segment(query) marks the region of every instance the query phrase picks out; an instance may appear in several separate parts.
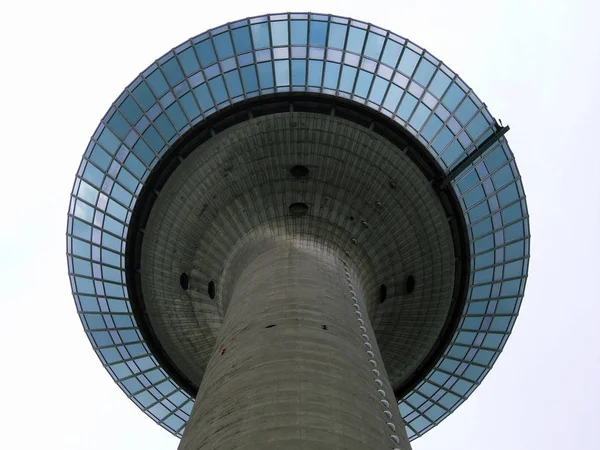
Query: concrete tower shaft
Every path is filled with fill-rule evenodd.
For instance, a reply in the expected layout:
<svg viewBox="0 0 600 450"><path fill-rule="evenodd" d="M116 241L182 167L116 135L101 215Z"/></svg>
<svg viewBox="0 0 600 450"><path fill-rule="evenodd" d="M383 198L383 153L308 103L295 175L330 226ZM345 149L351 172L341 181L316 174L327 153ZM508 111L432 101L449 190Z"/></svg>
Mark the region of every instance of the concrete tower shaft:
<svg viewBox="0 0 600 450"><path fill-rule="evenodd" d="M233 449L339 449L394 448L411 449L371 326L358 280L341 255L315 242L279 239L254 243L247 251L253 256L232 287L232 296L217 342L210 359L189 421L179 446L180 450Z"/></svg>

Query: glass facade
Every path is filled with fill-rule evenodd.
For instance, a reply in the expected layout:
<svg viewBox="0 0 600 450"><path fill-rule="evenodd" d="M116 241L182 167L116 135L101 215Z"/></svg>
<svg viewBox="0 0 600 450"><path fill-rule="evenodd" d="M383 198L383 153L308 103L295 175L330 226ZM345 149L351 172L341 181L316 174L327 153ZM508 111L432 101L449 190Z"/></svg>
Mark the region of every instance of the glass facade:
<svg viewBox="0 0 600 450"><path fill-rule="evenodd" d="M420 141L447 173L498 128L484 104L454 72L431 54L404 38L370 24L341 17L313 14L281 14L251 18L224 25L192 38L158 59L130 84L109 109L91 139L78 170L71 197L67 229L68 266L73 294L85 332L102 362L118 385L140 408L171 433L181 436L194 402L162 368L150 352L139 331L129 302L125 276L125 240L133 208L144 182L165 151L195 124L228 105L266 94L295 91L341 97L365 105L394 120ZM529 260L529 223L525 196L514 157L503 137L461 173L452 184L462 206L469 234L471 263L470 286L458 330L434 369L398 404L411 440L423 434L453 412L481 382L500 354L514 324L524 292Z"/></svg>

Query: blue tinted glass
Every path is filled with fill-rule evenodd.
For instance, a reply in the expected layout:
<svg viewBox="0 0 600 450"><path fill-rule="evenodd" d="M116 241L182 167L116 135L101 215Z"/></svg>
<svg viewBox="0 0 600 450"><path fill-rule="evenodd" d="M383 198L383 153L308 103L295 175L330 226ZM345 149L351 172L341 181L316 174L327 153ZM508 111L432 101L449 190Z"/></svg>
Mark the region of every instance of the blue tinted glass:
<svg viewBox="0 0 600 450"><path fill-rule="evenodd" d="M498 188L504 185L510 181L514 179L510 166L511 165L507 165L500 169L491 176L495 187Z"/></svg>
<svg viewBox="0 0 600 450"><path fill-rule="evenodd" d="M186 75L191 75L197 72L200 68L200 66L193 48L191 47L178 54L178 58L181 64Z"/></svg>
<svg viewBox="0 0 600 450"><path fill-rule="evenodd" d="M441 98L441 97L449 84L451 80L445 73L440 70L439 69L429 87L429 91L435 95L436 97Z"/></svg>
<svg viewBox="0 0 600 450"><path fill-rule="evenodd" d="M512 244L507 245L505 249L505 259L509 260L512 259L522 258L524 255L524 241L519 241ZM514 295L512 294L501 294L504 295Z"/></svg>
<svg viewBox="0 0 600 450"><path fill-rule="evenodd" d="M237 69L233 71L229 72L224 75L226 84L232 98L243 94L243 92L240 78Z"/></svg>
<svg viewBox="0 0 600 450"><path fill-rule="evenodd" d="M252 49L249 30L247 26L239 28L232 31L233 40L236 52L239 54L249 51Z"/></svg>
<svg viewBox="0 0 600 450"><path fill-rule="evenodd" d="M135 191L139 182L133 175L126 170L127 169L122 168L118 174L117 179L121 185L127 188L132 192Z"/></svg>
<svg viewBox="0 0 600 450"><path fill-rule="evenodd" d="M421 132L421 134L426 140L430 141L433 137L439 130L442 125L442 121L435 115L432 115L429 119Z"/></svg>
<svg viewBox="0 0 600 450"><path fill-rule="evenodd" d="M108 122L107 124L112 131L118 136L122 139L126 139L125 138L131 129L130 125L126 121L120 112L116 111Z"/></svg>
<svg viewBox="0 0 600 450"><path fill-rule="evenodd" d="M387 94L384 103L383 101L383 106L390 111L394 112L397 106L401 96L404 91L397 86L392 83Z"/></svg>
<svg viewBox="0 0 600 450"><path fill-rule="evenodd" d="M146 143L157 153L158 153L165 144L163 139L154 127L149 127L142 135Z"/></svg>
<svg viewBox="0 0 600 450"><path fill-rule="evenodd" d="M290 84L289 69L289 64L287 59L282 61L275 61L275 70L276 82L277 86L287 86Z"/></svg>
<svg viewBox="0 0 600 450"><path fill-rule="evenodd" d="M145 171L146 171L146 167L142 163L133 153L130 153L125 161L125 166L133 173L138 177L141 178Z"/></svg>
<svg viewBox="0 0 600 450"><path fill-rule="evenodd" d="M524 235L523 223L524 222L520 221L516 223L509 226L505 228L504 232L504 236L505 242L522 238Z"/></svg>
<svg viewBox="0 0 600 450"><path fill-rule="evenodd" d="M478 113L471 121L467 127L467 130L473 139L474 139L481 135L489 126L487 122L482 113Z"/></svg>
<svg viewBox="0 0 600 450"><path fill-rule="evenodd" d="M344 65L342 71L339 90L346 92L352 92L357 72L356 68Z"/></svg>
<svg viewBox="0 0 600 450"><path fill-rule="evenodd" d="M489 172L491 173L507 161L507 158L502 147L498 146L485 157L485 164Z"/></svg>
<svg viewBox="0 0 600 450"><path fill-rule="evenodd" d="M309 60L308 84L311 86L321 86L322 73L323 65L322 61Z"/></svg>
<svg viewBox="0 0 600 450"><path fill-rule="evenodd" d="M288 21L279 21L277 22L271 22L271 32L274 46L283 46L288 45Z"/></svg>
<svg viewBox="0 0 600 450"><path fill-rule="evenodd" d="M103 150L99 145L95 145L91 153L90 158L95 164L103 170L107 169L112 159L110 155Z"/></svg>
<svg viewBox="0 0 600 450"><path fill-rule="evenodd" d="M475 105L471 99L466 98L457 110L455 114L456 118L464 125L475 113L477 109Z"/></svg>
<svg viewBox="0 0 600 450"><path fill-rule="evenodd" d="M429 82L432 76L435 69L434 65L425 59L421 59L421 61L414 75L414 79L423 86L426 86Z"/></svg>
<svg viewBox="0 0 600 450"><path fill-rule="evenodd" d="M395 68L402 49L402 46L398 43L388 39L385 45L385 48L382 55L381 60L383 63L394 68Z"/></svg>
<svg viewBox="0 0 600 450"><path fill-rule="evenodd" d="M154 96L146 84L147 83L141 82L132 92L133 96L137 102L144 110L148 110L150 106L154 104L156 100Z"/></svg>
<svg viewBox="0 0 600 450"><path fill-rule="evenodd" d="M450 142L454 136L450 130L446 127L444 127L436 138L432 145L435 150L439 153L443 151Z"/></svg>
<svg viewBox="0 0 600 450"><path fill-rule="evenodd" d="M417 103L417 99L410 94L406 93L403 98L398 109L397 114L401 119L407 120L414 108Z"/></svg>
<svg viewBox="0 0 600 450"><path fill-rule="evenodd" d="M491 219L488 218L484 220L474 225L473 224L472 231L473 237L476 238L485 234L491 231L492 231L492 223Z"/></svg>
<svg viewBox="0 0 600 450"><path fill-rule="evenodd" d="M165 62L161 67L162 71L163 71L170 86L175 86L183 80L184 76L175 57Z"/></svg>
<svg viewBox="0 0 600 450"><path fill-rule="evenodd" d="M143 114L141 110L137 105L132 98L128 96L121 104L118 108L130 124L136 124L139 119Z"/></svg>
<svg viewBox="0 0 600 450"><path fill-rule="evenodd" d="M213 37L214 45L219 59L222 60L233 56L234 52L229 32L225 32Z"/></svg>
<svg viewBox="0 0 600 450"><path fill-rule="evenodd" d="M383 36L370 32L367 38L364 54L369 57L375 59L379 59L383 46L385 39Z"/></svg>
<svg viewBox="0 0 600 450"><path fill-rule="evenodd" d="M97 168L92 165L88 163L85 169L83 174L83 178L93 185L97 187L102 187L102 182L104 178L104 173Z"/></svg>
<svg viewBox="0 0 600 450"><path fill-rule="evenodd" d="M402 54L400 62L398 66L399 70L410 77L412 74L419 58L419 55L406 47Z"/></svg>
<svg viewBox="0 0 600 450"><path fill-rule="evenodd" d="M484 202L480 204L471 209L468 214L471 222L474 222L490 213L489 206L487 202Z"/></svg>
<svg viewBox="0 0 600 450"><path fill-rule="evenodd" d="M258 90L258 82L254 66L246 66L241 69L242 80L243 82L244 88L247 93Z"/></svg>
<svg viewBox="0 0 600 450"><path fill-rule="evenodd" d="M356 28L354 27L350 27L350 32L349 30L346 48L347 51L351 51L355 53L361 53L363 46L366 34L366 30Z"/></svg>
<svg viewBox="0 0 600 450"><path fill-rule="evenodd" d="M461 193L463 193L469 189L480 181L476 171L472 170L467 174L457 183L457 187L458 187Z"/></svg>
<svg viewBox="0 0 600 450"><path fill-rule="evenodd" d="M193 97L193 93L189 92L179 99L181 105L188 118L191 120L195 118L200 115L200 110L198 106Z"/></svg>
<svg viewBox="0 0 600 450"><path fill-rule="evenodd" d="M478 202L484 199L485 195L484 191L481 185L479 185L467 194L465 195L464 200L466 207L469 208Z"/></svg>
<svg viewBox="0 0 600 450"><path fill-rule="evenodd" d="M293 20L295 21L291 21L291 45L306 45L307 41L308 23L307 21L299 21Z"/></svg>
<svg viewBox="0 0 600 450"><path fill-rule="evenodd" d="M359 73L354 92L357 95L361 97L367 97L371 83L373 79L373 74L360 69Z"/></svg>
<svg viewBox="0 0 600 450"><path fill-rule="evenodd" d="M519 197L516 187L517 186L513 183L508 186L502 189L497 195L500 206L504 206L518 199Z"/></svg>
<svg viewBox="0 0 600 450"><path fill-rule="evenodd" d="M450 145L444 152L441 157L444 162L445 162L447 166L450 166L463 154L464 150L459 141L453 141Z"/></svg>
<svg viewBox="0 0 600 450"><path fill-rule="evenodd" d="M261 89L271 88L274 86L273 73L272 63L269 61L257 64L258 75Z"/></svg>
<svg viewBox="0 0 600 450"><path fill-rule="evenodd" d="M328 46L340 49L343 49L344 47L346 36L347 26L335 23L330 24Z"/></svg>
<svg viewBox="0 0 600 450"><path fill-rule="evenodd" d="M170 106L166 110L167 114L177 130L181 130L184 126L188 124L188 121L178 103L175 102Z"/></svg>
<svg viewBox="0 0 600 450"><path fill-rule="evenodd" d="M217 104L221 103L229 98L221 75L210 80L208 83Z"/></svg>
<svg viewBox="0 0 600 450"><path fill-rule="evenodd" d="M462 100L465 94L459 86L454 83L452 83L450 87L444 96L442 102L446 107L449 111L453 111L461 100Z"/></svg>
<svg viewBox="0 0 600 450"><path fill-rule="evenodd" d="M209 39L201 42L195 45L195 48L200 60L202 66L206 67L212 64L217 61L216 55L212 43L213 42Z"/></svg>
<svg viewBox="0 0 600 450"><path fill-rule="evenodd" d="M150 88L154 93L158 97L162 96L169 88L165 79L160 70L156 70L150 74L147 78L147 82Z"/></svg>
<svg viewBox="0 0 600 450"><path fill-rule="evenodd" d="M478 253L483 252L489 250L494 247L494 239L493 235L488 235L479 239L474 242L475 252ZM490 296L489 295L489 286L487 289L488 291L486 297ZM481 298L477 297L473 296L473 298Z"/></svg>
<svg viewBox="0 0 600 450"><path fill-rule="evenodd" d="M409 123L417 130L421 127L431 111L423 104L419 104L415 112L411 118Z"/></svg>
<svg viewBox="0 0 600 450"><path fill-rule="evenodd" d="M310 20L309 39L309 44L313 46L325 46L327 33L327 22L311 21Z"/></svg>
<svg viewBox="0 0 600 450"><path fill-rule="evenodd" d="M369 95L369 99L373 102L377 104L381 104L384 95L389 84L389 82L379 77L375 77L375 82L374 80L373 86Z"/></svg>
<svg viewBox="0 0 600 450"><path fill-rule="evenodd" d="M323 83L324 87L332 89L336 89L340 70L340 64L328 62L325 65L325 73Z"/></svg>
<svg viewBox="0 0 600 450"><path fill-rule="evenodd" d="M193 89L193 91L196 97L201 108L205 111L209 109L214 106L214 102L207 87L205 83L204 83Z"/></svg>
<svg viewBox="0 0 600 450"><path fill-rule="evenodd" d="M305 85L306 77L306 60L292 60L292 85Z"/></svg>
<svg viewBox="0 0 600 450"><path fill-rule="evenodd" d="M255 24L251 26L252 35L255 49L265 48L270 46L270 41L268 23L262 23L260 24Z"/></svg>
<svg viewBox="0 0 600 450"><path fill-rule="evenodd" d="M154 123L159 132L167 139L165 140L170 140L176 133L175 129L165 114L161 114L155 119Z"/></svg>

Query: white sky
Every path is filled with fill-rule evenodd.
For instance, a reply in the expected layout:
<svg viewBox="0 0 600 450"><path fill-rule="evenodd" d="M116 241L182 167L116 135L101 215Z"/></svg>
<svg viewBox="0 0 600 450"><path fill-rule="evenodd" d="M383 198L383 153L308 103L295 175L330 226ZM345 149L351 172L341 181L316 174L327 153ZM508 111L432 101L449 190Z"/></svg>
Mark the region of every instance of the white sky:
<svg viewBox="0 0 600 450"><path fill-rule="evenodd" d="M0 410L0 449L122 449L175 450L178 441L143 414L112 381L90 347L77 317L68 282L64 238L70 189L83 151L98 122L125 86L152 61L187 38L228 21L269 12L313 11L354 17L397 32L429 50L463 77L487 104L494 115L512 128L507 136L522 174L530 208L532 236L530 276L520 318L502 356L483 384L457 412L412 445L415 450L600 449L600 325L599 255L600 251L600 150L597 137L600 70L600 8L594 0L557 2L528 0L478 1L299 1L127 1L79 2L75 1L3 1L0 11L1 88L0 105L0 383L2 398Z"/></svg>

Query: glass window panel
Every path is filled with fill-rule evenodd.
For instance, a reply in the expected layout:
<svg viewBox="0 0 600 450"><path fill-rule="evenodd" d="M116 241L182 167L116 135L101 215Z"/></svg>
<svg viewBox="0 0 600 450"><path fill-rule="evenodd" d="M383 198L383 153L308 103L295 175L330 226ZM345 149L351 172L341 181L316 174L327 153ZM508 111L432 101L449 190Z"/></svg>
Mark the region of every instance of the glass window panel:
<svg viewBox="0 0 600 450"><path fill-rule="evenodd" d="M86 204L79 200L77 200L74 213L76 216L86 221L91 223L93 219L94 213L94 209L90 206Z"/></svg>
<svg viewBox="0 0 600 450"><path fill-rule="evenodd" d="M360 69L357 81L355 86L354 93L359 96L366 98L373 79L373 74Z"/></svg>
<svg viewBox="0 0 600 450"><path fill-rule="evenodd" d="M155 155L145 142L143 140L139 139L133 147L133 152L141 158L145 163L149 165L152 160L153 160Z"/></svg>
<svg viewBox="0 0 600 450"><path fill-rule="evenodd" d="M410 77L411 76L418 61L419 57L416 53L409 49L405 48L400 61L398 68L399 70Z"/></svg>
<svg viewBox="0 0 600 450"><path fill-rule="evenodd" d="M116 111L108 122L108 125L113 132L123 140L127 136L131 129L130 125L126 121L120 112Z"/></svg>
<svg viewBox="0 0 600 450"><path fill-rule="evenodd" d="M509 260L512 259L522 258L524 255L524 241L519 241L512 244L506 246L505 251L505 259ZM507 295L512 295L511 293Z"/></svg>
<svg viewBox="0 0 600 450"><path fill-rule="evenodd" d="M273 42L273 46L284 46L288 45L288 21L278 21L276 22L271 22L271 31Z"/></svg>
<svg viewBox="0 0 600 450"><path fill-rule="evenodd" d="M463 90L456 84L452 83L450 87L443 97L442 102L445 107L450 111L453 111L461 100L464 98L465 94Z"/></svg>
<svg viewBox="0 0 600 450"><path fill-rule="evenodd" d="M90 160L92 161L103 170L107 170L112 160L111 156L102 149L99 145L95 145L92 151L90 156Z"/></svg>
<svg viewBox="0 0 600 450"><path fill-rule="evenodd" d="M275 70L276 82L277 86L289 86L290 82L289 71L289 63L287 59L285 60L275 62Z"/></svg>
<svg viewBox="0 0 600 450"><path fill-rule="evenodd" d="M498 316L493 318L491 325L490 330L495 331L503 331L503 332L507 330L510 322L511 317L507 316Z"/></svg>
<svg viewBox="0 0 600 450"><path fill-rule="evenodd" d="M439 130L442 126L442 122L436 115L432 115L429 119L420 134L428 141L432 141L431 140Z"/></svg>
<svg viewBox="0 0 600 450"><path fill-rule="evenodd" d="M89 259L90 255L91 247L89 243L82 241L78 239L72 238L72 251L74 255L82 256L84 257L88 257ZM87 235L86 237L83 238L87 238Z"/></svg>
<svg viewBox="0 0 600 450"><path fill-rule="evenodd" d="M169 88L165 79L161 72L157 69L148 76L146 80L150 88L154 93L158 97L162 96Z"/></svg>
<svg viewBox="0 0 600 450"><path fill-rule="evenodd" d="M269 61L257 64L258 75L261 89L272 88L274 85L273 72L272 63Z"/></svg>
<svg viewBox="0 0 600 450"><path fill-rule="evenodd" d="M193 91L199 103L201 108L205 111L213 107L214 106L214 102L207 87L205 83L204 83L193 89Z"/></svg>
<svg viewBox="0 0 600 450"><path fill-rule="evenodd" d="M463 178L461 178L457 185L461 193L465 192L480 181L476 171L472 170L466 174Z"/></svg>
<svg viewBox="0 0 600 450"><path fill-rule="evenodd" d="M421 60L415 73L414 79L423 86L427 86L435 70L435 66L431 63L425 59L421 59Z"/></svg>
<svg viewBox="0 0 600 450"><path fill-rule="evenodd" d="M242 84L237 70L229 72L224 75L226 84L229 91L231 97L235 97L243 94Z"/></svg>
<svg viewBox="0 0 600 450"><path fill-rule="evenodd" d="M485 119L482 113L478 113L471 121L467 126L467 130L470 135L474 139L480 136L483 132L489 128L489 124Z"/></svg>
<svg viewBox="0 0 600 450"><path fill-rule="evenodd" d="M218 76L208 81L208 83L217 104L221 103L228 99L228 95L225 86L222 76Z"/></svg>
<svg viewBox="0 0 600 450"><path fill-rule="evenodd" d="M233 41L235 49L238 54L244 53L252 49L251 44L249 28L245 26L243 27L232 30Z"/></svg>
<svg viewBox="0 0 600 450"><path fill-rule="evenodd" d="M423 104L419 104L416 110L411 118L409 122L415 129L419 130L428 116L432 112Z"/></svg>
<svg viewBox="0 0 600 450"><path fill-rule="evenodd" d="M216 54L213 47L212 41L209 38L195 45L195 48L202 66L203 67L207 67L217 61Z"/></svg>
<svg viewBox="0 0 600 450"><path fill-rule="evenodd" d="M502 334L492 333L488 333L483 342L483 346L486 347L498 349L502 341L504 335Z"/></svg>
<svg viewBox="0 0 600 450"><path fill-rule="evenodd" d="M356 53L361 53L363 46L366 34L365 30L353 27L350 28L346 45L346 50Z"/></svg>
<svg viewBox="0 0 600 450"><path fill-rule="evenodd" d="M110 264L116 266L120 266L120 262L121 260L119 255L118 254L106 249L102 249L101 251L101 255L102 261L104 264Z"/></svg>
<svg viewBox="0 0 600 450"><path fill-rule="evenodd" d="M414 108L417 103L417 99L410 94L406 93L403 98L398 109L397 114L401 119L407 120Z"/></svg>
<svg viewBox="0 0 600 450"><path fill-rule="evenodd" d="M394 68L396 67L400 54L402 50L402 46L398 43L388 39L385 45L385 48L382 55L381 60L383 63Z"/></svg>
<svg viewBox="0 0 600 450"><path fill-rule="evenodd" d="M133 175L126 170L127 169L122 168L118 174L117 179L121 185L127 188L132 192L136 192L135 191L139 182Z"/></svg>
<svg viewBox="0 0 600 450"><path fill-rule="evenodd" d="M379 77L375 77L375 82L374 80L373 86L369 95L369 99L373 102L377 104L381 104L387 88L390 82Z"/></svg>
<svg viewBox="0 0 600 450"><path fill-rule="evenodd" d="M338 80L340 69L340 64L328 62L325 65L325 71L323 83L324 87L331 89L336 89L337 87Z"/></svg>
<svg viewBox="0 0 600 450"><path fill-rule="evenodd" d="M439 134L435 139L432 145L435 150L436 150L438 154L442 152L452 140L454 136L450 130L446 127L444 127Z"/></svg>
<svg viewBox="0 0 600 450"><path fill-rule="evenodd" d="M321 86L322 73L323 67L323 62L321 61L309 60L308 82L309 86Z"/></svg>
<svg viewBox="0 0 600 450"><path fill-rule="evenodd" d="M258 82L256 74L255 67L253 66L246 66L241 69L242 80L246 94L247 93L258 90Z"/></svg>
<svg viewBox="0 0 600 450"><path fill-rule="evenodd" d="M352 92L357 72L356 68L348 66L343 66L339 90L347 92Z"/></svg>
<svg viewBox="0 0 600 450"><path fill-rule="evenodd" d="M136 124L139 119L144 114L134 101L132 97L129 96L120 104L119 109L123 115L124 115L128 122L132 124Z"/></svg>
<svg viewBox="0 0 600 450"><path fill-rule="evenodd" d="M83 174L83 178L93 185L99 188L101 188L104 177L104 173L97 168L92 165L93 164L88 163L85 169Z"/></svg>
<svg viewBox="0 0 600 450"><path fill-rule="evenodd" d="M368 35L364 53L367 56L373 59L379 59L383 46L385 39L383 36L370 32Z"/></svg>
<svg viewBox="0 0 600 450"><path fill-rule="evenodd" d="M292 60L292 85L305 85L306 81L306 60Z"/></svg>
<svg viewBox="0 0 600 450"><path fill-rule="evenodd" d="M154 123L159 132L164 136L166 140L170 140L176 133L175 129L164 113L155 118Z"/></svg>
<svg viewBox="0 0 600 450"><path fill-rule="evenodd" d="M185 127L189 123L181 108L179 104L175 102L166 109L166 112L170 120L175 126L176 130L180 130Z"/></svg>
<svg viewBox="0 0 600 450"><path fill-rule="evenodd" d="M498 146L485 157L485 164L488 169L490 173L494 171L503 164L507 161L507 158L502 147Z"/></svg>
<svg viewBox="0 0 600 450"><path fill-rule="evenodd" d="M344 47L347 29L347 26L335 23L331 23L329 30L328 46L334 48L343 49Z"/></svg>
<svg viewBox="0 0 600 450"><path fill-rule="evenodd" d="M441 157L444 162L445 162L447 166L450 166L463 154L464 150L459 141L453 141L450 145L444 152Z"/></svg>
<svg viewBox="0 0 600 450"><path fill-rule="evenodd" d="M200 109L195 101L191 92L189 92L182 96L179 101L185 113L190 120L194 119L200 115ZM234 73L233 71L229 74Z"/></svg>
<svg viewBox="0 0 600 450"><path fill-rule="evenodd" d="M292 20L291 23L291 45L307 45L308 22L303 20Z"/></svg>
<svg viewBox="0 0 600 450"><path fill-rule="evenodd" d="M234 55L234 51L229 32L224 32L213 37L214 47L215 45L217 55L219 60L223 60L230 57Z"/></svg>
<svg viewBox="0 0 600 450"><path fill-rule="evenodd" d="M383 106L390 111L395 112L397 106L401 96L403 92L403 90L394 84L391 84L385 99Z"/></svg>
<svg viewBox="0 0 600 450"><path fill-rule="evenodd" d="M175 57L171 59L165 62L161 67L162 71L163 71L170 86L174 87L183 80L184 76Z"/></svg>
<svg viewBox="0 0 600 450"><path fill-rule="evenodd" d="M125 166L133 173L140 179L146 170L146 168L140 160L131 152L127 157L125 161Z"/></svg>
<svg viewBox="0 0 600 450"><path fill-rule="evenodd" d="M441 98L444 92L452 80L442 71L439 69L429 87L429 91L434 94L437 98Z"/></svg>
<svg viewBox="0 0 600 450"><path fill-rule="evenodd" d="M132 92L133 96L137 102L143 109L147 111L156 101L155 97L147 86L145 82L141 82Z"/></svg>
<svg viewBox="0 0 600 450"><path fill-rule="evenodd" d="M475 113L477 109L476 105L474 103L470 98L466 98L462 103L455 113L455 116L464 126Z"/></svg>
<svg viewBox="0 0 600 450"><path fill-rule="evenodd" d="M325 46L327 34L327 22L315 21L310 21L309 38L309 44L312 46Z"/></svg>
<svg viewBox="0 0 600 450"><path fill-rule="evenodd" d="M513 202L519 198L519 195L515 183L512 183L501 190L497 193L499 203L502 207L508 204Z"/></svg>
<svg viewBox="0 0 600 450"><path fill-rule="evenodd" d="M193 48L191 47L177 55L179 60L180 61L184 71L187 76L191 75L199 71L200 67L199 63Z"/></svg>
<svg viewBox="0 0 600 450"><path fill-rule="evenodd" d="M261 23L259 24L252 24L251 29L254 45L255 48L258 49L270 47L270 41L268 23Z"/></svg>
<svg viewBox="0 0 600 450"><path fill-rule="evenodd" d="M510 181L514 179L511 169L509 164L500 169L491 176L495 187L498 188L506 184Z"/></svg>

